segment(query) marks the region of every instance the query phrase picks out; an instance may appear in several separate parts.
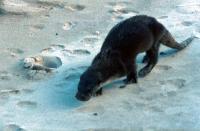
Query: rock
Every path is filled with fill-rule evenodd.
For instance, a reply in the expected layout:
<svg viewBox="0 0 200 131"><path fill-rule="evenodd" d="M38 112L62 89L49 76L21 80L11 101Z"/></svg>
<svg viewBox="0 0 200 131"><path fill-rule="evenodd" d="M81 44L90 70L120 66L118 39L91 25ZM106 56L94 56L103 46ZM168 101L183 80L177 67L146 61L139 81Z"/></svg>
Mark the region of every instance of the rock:
<svg viewBox="0 0 200 131"><path fill-rule="evenodd" d="M52 71L50 70L55 69L61 66L62 64L62 62L60 58L56 56L44 56L40 55L38 56L25 58L24 61L24 68L30 69L33 70L45 70L47 72Z"/></svg>
<svg viewBox="0 0 200 131"><path fill-rule="evenodd" d="M66 22L65 24L64 22L63 28L62 26L63 30L69 30L73 27L72 26L76 25L74 23L70 22Z"/></svg>
<svg viewBox="0 0 200 131"><path fill-rule="evenodd" d="M97 116L99 114L97 113L93 113L94 116Z"/></svg>

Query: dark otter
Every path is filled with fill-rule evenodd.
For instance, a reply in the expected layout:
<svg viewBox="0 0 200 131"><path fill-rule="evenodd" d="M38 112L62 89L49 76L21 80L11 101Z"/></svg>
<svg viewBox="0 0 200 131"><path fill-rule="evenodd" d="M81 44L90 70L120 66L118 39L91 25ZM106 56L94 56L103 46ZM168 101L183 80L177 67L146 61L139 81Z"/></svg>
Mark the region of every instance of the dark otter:
<svg viewBox="0 0 200 131"><path fill-rule="evenodd" d="M80 80L78 87L78 91L75 97L79 100L84 101L88 101L93 94L99 95L102 94L102 89L100 86L100 84L105 82L110 79L114 77L121 77L126 75L125 83L137 83L136 60L137 55L142 52L147 52L142 62L147 62L147 65L139 71L139 76L143 77L149 73L156 64L158 60L159 51L159 47L161 43L169 47L179 50L183 49L192 41L194 37L191 37L179 44L172 36L168 30L160 23L154 18L149 16L143 15L138 15L140 16L135 16L127 19L119 23L111 29L106 38L102 46L100 52L96 56L93 61L90 67L81 75Z"/></svg>

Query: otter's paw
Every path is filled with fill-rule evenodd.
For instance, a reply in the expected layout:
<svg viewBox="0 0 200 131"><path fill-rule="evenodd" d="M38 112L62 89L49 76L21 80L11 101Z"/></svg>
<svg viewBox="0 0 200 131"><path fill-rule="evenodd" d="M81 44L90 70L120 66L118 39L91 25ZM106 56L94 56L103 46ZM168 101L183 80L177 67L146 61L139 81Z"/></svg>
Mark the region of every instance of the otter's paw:
<svg viewBox="0 0 200 131"><path fill-rule="evenodd" d="M146 68L144 68L140 70L138 74L140 78L141 77L145 77L149 72L150 74L150 70Z"/></svg>
<svg viewBox="0 0 200 131"><path fill-rule="evenodd" d="M127 78L123 80L124 84L128 84L137 83L137 78L134 78L128 79Z"/></svg>
<svg viewBox="0 0 200 131"><path fill-rule="evenodd" d="M122 85L118 88L125 88L126 87L125 83L124 85Z"/></svg>
<svg viewBox="0 0 200 131"><path fill-rule="evenodd" d="M95 96L99 96L102 95L102 88L98 90L95 94Z"/></svg>

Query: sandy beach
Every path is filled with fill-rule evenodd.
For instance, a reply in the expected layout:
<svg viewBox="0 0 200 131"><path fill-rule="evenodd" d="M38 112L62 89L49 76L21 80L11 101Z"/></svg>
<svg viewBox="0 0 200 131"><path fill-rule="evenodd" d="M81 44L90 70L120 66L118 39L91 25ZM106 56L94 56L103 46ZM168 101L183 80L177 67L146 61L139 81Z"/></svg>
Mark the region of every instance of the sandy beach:
<svg viewBox="0 0 200 131"><path fill-rule="evenodd" d="M1 0L0 3L0 131L99 131L150 130L200 130L200 63L199 59L200 55L200 39L196 38L187 48L180 52L176 52L175 50L162 46L160 50L159 62L148 76L139 79L137 84L132 84L122 89L118 87L122 84L121 80L115 81L105 86L102 96L94 97L90 100L86 102L80 102L74 97L77 90L77 85L81 74L90 64L95 55L97 54L109 30L117 23L132 16L144 14L153 16L166 26L179 43L188 37L194 35L200 38L200 0L192 0L120 0L57 0ZM24 58L38 55L52 56L59 57L62 62L58 67L50 72L40 71L34 71L24 68L23 62ZM145 65L140 62L144 54L140 54L137 59L138 65L138 71Z"/></svg>

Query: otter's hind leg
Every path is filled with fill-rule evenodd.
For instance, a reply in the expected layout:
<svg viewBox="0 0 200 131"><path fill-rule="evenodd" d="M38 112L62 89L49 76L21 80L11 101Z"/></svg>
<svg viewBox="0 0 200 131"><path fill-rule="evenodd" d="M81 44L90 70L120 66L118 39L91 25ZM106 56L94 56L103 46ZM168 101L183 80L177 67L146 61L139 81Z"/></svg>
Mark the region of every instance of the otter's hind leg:
<svg viewBox="0 0 200 131"><path fill-rule="evenodd" d="M146 66L139 71L139 76L142 77L146 76L149 72L150 73L153 68L157 63L158 59L159 46L159 42L155 48L155 46L151 48L151 49L146 52L146 57L148 57L148 62Z"/></svg>
<svg viewBox="0 0 200 131"><path fill-rule="evenodd" d="M178 43L172 36L171 34L167 29L164 34L160 40L161 43L171 48L178 49L176 50L181 50L188 46L192 41L195 37L192 36L183 41L184 42Z"/></svg>
<svg viewBox="0 0 200 131"><path fill-rule="evenodd" d="M133 60L126 62L125 67L126 65L127 74L127 78L124 80L125 84L136 83L137 83L137 69L136 71L137 67L136 64L135 59L132 61Z"/></svg>
<svg viewBox="0 0 200 131"><path fill-rule="evenodd" d="M142 63L148 63L149 62L149 58L147 52L143 58Z"/></svg>

